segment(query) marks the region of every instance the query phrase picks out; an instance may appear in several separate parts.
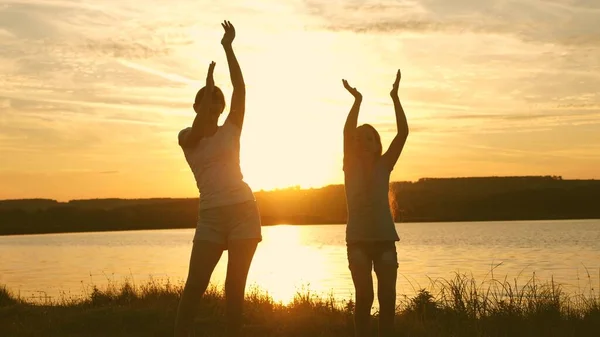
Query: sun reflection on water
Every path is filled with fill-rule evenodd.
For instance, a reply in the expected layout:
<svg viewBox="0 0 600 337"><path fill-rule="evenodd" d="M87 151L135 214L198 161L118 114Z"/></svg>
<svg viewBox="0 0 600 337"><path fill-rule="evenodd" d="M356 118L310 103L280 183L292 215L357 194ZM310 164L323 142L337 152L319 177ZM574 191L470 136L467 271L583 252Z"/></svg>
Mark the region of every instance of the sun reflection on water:
<svg viewBox="0 0 600 337"><path fill-rule="evenodd" d="M311 289L319 288L322 279L328 278L329 270L333 269L333 262L317 247L303 245L300 227L283 225L274 227L264 233L263 241L259 246L248 277L249 284L257 284L263 289L268 289L269 294L276 301L287 303L292 301L296 292L305 286Z"/></svg>

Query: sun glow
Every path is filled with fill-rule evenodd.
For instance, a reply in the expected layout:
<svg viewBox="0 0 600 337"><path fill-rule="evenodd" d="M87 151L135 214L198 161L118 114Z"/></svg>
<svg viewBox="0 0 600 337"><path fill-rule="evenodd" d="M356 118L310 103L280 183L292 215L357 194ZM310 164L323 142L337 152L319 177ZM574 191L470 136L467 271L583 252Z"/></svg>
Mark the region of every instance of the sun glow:
<svg viewBox="0 0 600 337"><path fill-rule="evenodd" d="M290 105L285 96L271 97L257 95L248 99L247 114L242 135L240 160L245 180L253 190L283 188L293 186L299 186L304 188L319 187L341 181L342 177L341 162L342 136L341 131L346 113L317 102L300 102ZM284 113L280 111L280 107L286 106ZM266 107L261 110L259 115L258 107Z"/></svg>

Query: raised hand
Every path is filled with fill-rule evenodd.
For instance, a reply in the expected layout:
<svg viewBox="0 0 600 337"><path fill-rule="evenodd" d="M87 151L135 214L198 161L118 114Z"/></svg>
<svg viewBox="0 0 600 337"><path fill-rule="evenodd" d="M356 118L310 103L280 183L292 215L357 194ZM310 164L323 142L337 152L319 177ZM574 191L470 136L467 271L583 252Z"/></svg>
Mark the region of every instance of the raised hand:
<svg viewBox="0 0 600 337"><path fill-rule="evenodd" d="M403 149L409 133L409 130L406 116L398 95L399 83L401 79L401 73L399 69L396 74L396 78L391 89L390 94L392 98L396 118L397 132L396 136L393 139L387 151L382 155L383 161L390 171L393 169Z"/></svg>
<svg viewBox="0 0 600 337"><path fill-rule="evenodd" d="M206 86L208 89L212 89L214 86L214 80L213 73L214 75L214 70L216 63L213 61L212 61L209 66L209 67L206 80Z"/></svg>
<svg viewBox="0 0 600 337"><path fill-rule="evenodd" d="M355 88L350 86L347 80L343 79L342 81L345 89L351 94L353 95L355 99L362 99L362 94Z"/></svg>
<svg viewBox="0 0 600 337"><path fill-rule="evenodd" d="M224 34L221 43L224 46L231 46L233 41L235 37L235 29L233 25L228 21L226 20L221 24L224 29Z"/></svg>
<svg viewBox="0 0 600 337"><path fill-rule="evenodd" d="M401 72L399 69L396 74L396 78L393 84L393 86L390 92L390 96L393 98L394 98L398 97L398 93L399 85L401 78Z"/></svg>

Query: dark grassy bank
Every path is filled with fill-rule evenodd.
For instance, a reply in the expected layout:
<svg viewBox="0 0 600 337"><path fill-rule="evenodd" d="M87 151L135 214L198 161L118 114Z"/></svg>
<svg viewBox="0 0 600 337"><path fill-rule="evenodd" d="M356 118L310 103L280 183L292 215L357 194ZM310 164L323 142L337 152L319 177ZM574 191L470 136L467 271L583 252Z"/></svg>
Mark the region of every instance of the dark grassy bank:
<svg viewBox="0 0 600 337"><path fill-rule="evenodd" d="M422 179L416 182L395 182L391 184L397 205L397 221L413 222L467 221L545 220L562 219L600 219L600 180L564 180L559 177L548 176L544 177L498 177L431 179ZM64 203L44 199L0 201L0 235L152 229L194 228L197 220L198 198L192 199L146 199L136 200L114 199L75 200ZM333 185L317 189L289 189L270 191L260 191L255 193L264 225L285 224L344 224L347 218L344 189L343 185Z"/></svg>
<svg viewBox="0 0 600 337"><path fill-rule="evenodd" d="M406 298L397 308L396 335L409 337L458 336L520 337L551 336L600 336L600 299L591 289L588 295L567 296L558 285L551 282L541 284L534 279L522 285L507 281L495 280L479 283L467 276L458 275L453 279L433 282L429 291L422 290L412 298ZM0 286L0 336L171 336L181 287L153 282L140 286L126 282L120 285L101 289L94 288L85 299L63 299L36 305L28 303ZM332 297L322 298L308 292L298 293L292 302L286 305L275 302L266 294L256 290L248 293L245 316L245 336L331 336L352 336L353 330L352 318L353 302L336 302ZM212 288L202 300L202 306L196 322L196 336L223 336L224 302L220 291ZM372 329L376 333L376 323Z"/></svg>

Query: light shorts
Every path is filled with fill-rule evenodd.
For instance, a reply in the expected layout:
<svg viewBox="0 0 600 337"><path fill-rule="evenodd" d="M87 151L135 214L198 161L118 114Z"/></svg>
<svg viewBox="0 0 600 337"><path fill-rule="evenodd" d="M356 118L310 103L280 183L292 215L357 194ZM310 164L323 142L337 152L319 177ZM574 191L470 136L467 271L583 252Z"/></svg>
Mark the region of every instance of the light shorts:
<svg viewBox="0 0 600 337"><path fill-rule="evenodd" d="M199 217L193 241L208 241L221 244L227 249L227 243L232 240L255 239L262 242L261 227L261 220L259 210L256 201L247 201L247 202L199 210Z"/></svg>

